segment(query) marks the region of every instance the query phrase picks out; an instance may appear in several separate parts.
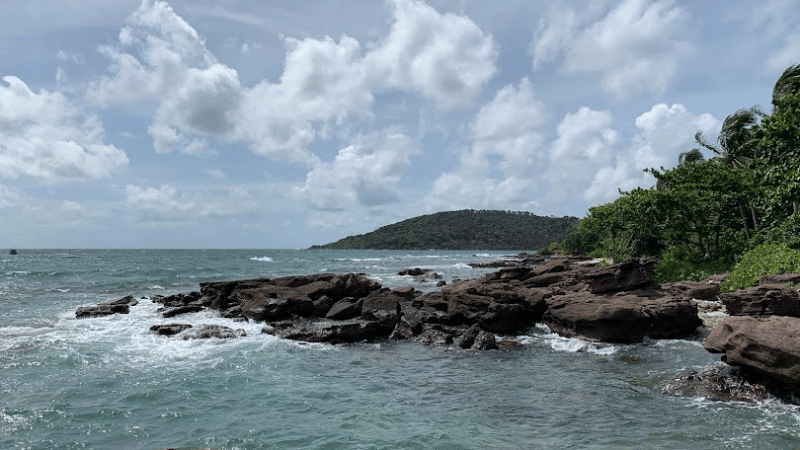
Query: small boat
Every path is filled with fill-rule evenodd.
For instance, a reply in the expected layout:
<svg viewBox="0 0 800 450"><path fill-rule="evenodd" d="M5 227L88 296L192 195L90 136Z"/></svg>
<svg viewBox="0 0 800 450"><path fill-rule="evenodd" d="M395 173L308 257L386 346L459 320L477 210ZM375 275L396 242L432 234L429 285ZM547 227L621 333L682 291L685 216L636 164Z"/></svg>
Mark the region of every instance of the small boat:
<svg viewBox="0 0 800 450"><path fill-rule="evenodd" d="M12 249L9 251L9 255L17 255L17 251L16 249Z"/></svg>

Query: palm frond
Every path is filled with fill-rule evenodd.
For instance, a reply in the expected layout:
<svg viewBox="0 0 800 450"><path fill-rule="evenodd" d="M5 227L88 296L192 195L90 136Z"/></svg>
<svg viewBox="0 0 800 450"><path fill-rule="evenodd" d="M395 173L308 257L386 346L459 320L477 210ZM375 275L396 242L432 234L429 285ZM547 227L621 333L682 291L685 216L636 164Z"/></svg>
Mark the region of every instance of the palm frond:
<svg viewBox="0 0 800 450"><path fill-rule="evenodd" d="M679 158L679 165L682 166L688 164L700 163L705 161L705 157L704 157L700 148L695 148L685 152L680 153Z"/></svg>
<svg viewBox="0 0 800 450"><path fill-rule="evenodd" d="M712 144L708 140L701 131L697 131L695 135L695 140L697 144L709 150L718 155L722 153L722 150Z"/></svg>
<svg viewBox="0 0 800 450"><path fill-rule="evenodd" d="M788 67L779 78L776 83L773 90L773 106L779 100L787 95L800 93L800 64L795 64Z"/></svg>

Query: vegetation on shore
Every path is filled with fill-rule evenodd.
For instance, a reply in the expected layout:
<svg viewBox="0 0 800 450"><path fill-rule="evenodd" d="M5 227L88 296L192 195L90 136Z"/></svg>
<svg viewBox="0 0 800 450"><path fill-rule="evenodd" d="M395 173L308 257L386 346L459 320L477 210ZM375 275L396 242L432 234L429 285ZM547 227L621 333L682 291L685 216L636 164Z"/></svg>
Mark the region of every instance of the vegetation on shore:
<svg viewBox="0 0 800 450"><path fill-rule="evenodd" d="M800 64L786 68L773 89L772 111L769 115L756 107L737 111L726 118L716 144L712 143L699 131L695 136L698 147L681 154L676 167L646 170L656 178L656 185L647 189L638 188L622 194L616 201L591 208L575 230L561 242L550 247L564 253L587 254L622 260L634 257L659 256L660 262L656 269L656 279L662 282L689 279L699 280L711 274L733 270L731 282L723 286L727 291L753 284L753 272L800 270L796 264L769 264L800 248ZM715 156L706 161L701 149L710 150ZM749 276L739 278L738 271L747 272Z"/></svg>
<svg viewBox="0 0 800 450"><path fill-rule="evenodd" d="M395 249L421 250L436 249L459 250L467 249L476 250L515 250L536 249L563 239L574 230L578 221L577 217L548 217L538 216L528 212L520 212L489 210L463 210L443 212L416 217L382 227L372 232L360 235L350 236L333 243L310 247L314 249Z"/></svg>

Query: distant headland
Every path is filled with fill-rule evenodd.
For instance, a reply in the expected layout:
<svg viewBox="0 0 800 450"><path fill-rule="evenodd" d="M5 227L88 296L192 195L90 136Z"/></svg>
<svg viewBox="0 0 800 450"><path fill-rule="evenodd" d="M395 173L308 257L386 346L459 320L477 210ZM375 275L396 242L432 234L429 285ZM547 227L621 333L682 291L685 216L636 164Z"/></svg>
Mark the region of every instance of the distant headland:
<svg viewBox="0 0 800 450"><path fill-rule="evenodd" d="M364 249L389 250L535 250L546 246L555 241L561 241L577 227L578 217L545 217L526 212L491 210L461 210L442 212L420 216L382 227L372 232L360 235L350 236L335 242L323 245L314 245L310 249Z"/></svg>

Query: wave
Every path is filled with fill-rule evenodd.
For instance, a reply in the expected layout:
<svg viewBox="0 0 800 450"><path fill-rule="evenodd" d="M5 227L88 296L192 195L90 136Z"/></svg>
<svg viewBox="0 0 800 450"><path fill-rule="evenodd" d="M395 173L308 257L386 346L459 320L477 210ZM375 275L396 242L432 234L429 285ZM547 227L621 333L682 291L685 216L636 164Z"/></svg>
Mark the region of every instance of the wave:
<svg viewBox="0 0 800 450"><path fill-rule="evenodd" d="M619 349L619 345L590 341L577 338L567 338L554 333L545 324L536 324L535 329L544 333L536 333L529 336L525 339L527 343L540 342L547 345L555 351L573 353L590 353L600 355L611 355L616 353Z"/></svg>
<svg viewBox="0 0 800 450"><path fill-rule="evenodd" d="M251 257L250 259L251 261L268 262L274 262L274 259L270 257L266 256L262 256L264 257Z"/></svg>

